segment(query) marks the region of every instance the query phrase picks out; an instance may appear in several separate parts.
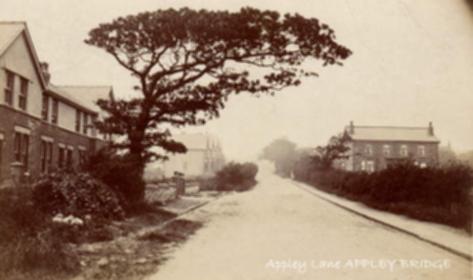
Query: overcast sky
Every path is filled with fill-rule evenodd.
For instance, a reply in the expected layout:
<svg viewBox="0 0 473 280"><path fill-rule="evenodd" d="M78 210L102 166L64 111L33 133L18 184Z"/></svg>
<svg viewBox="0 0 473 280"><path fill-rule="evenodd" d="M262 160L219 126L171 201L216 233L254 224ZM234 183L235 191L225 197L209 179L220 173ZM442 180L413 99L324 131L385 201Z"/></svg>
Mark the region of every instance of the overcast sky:
<svg viewBox="0 0 473 280"><path fill-rule="evenodd" d="M83 43L89 30L102 22L109 21L116 17L155 9L188 7L238 11L243 5L264 9L277 9L280 13L297 12L308 17L315 17L328 24L335 30L338 42L350 48L354 53L342 67L319 68L320 77L304 81L300 87L287 89L275 97L256 98L242 95L231 99L220 118L210 122L206 126L189 129L193 131L207 131L220 136L227 157L240 159L257 154L262 147L275 138L285 136L303 146L314 146L325 143L330 136L340 131L352 119L356 124L376 125L426 126L430 120L434 123L436 133L444 145L450 142L455 151L473 150L473 13L464 0L383 0L253 0L160 1L99 0L0 0L0 20L19 20L27 22L40 59L50 63L53 84L111 84L117 96L129 95L134 81L112 58L102 51Z"/></svg>

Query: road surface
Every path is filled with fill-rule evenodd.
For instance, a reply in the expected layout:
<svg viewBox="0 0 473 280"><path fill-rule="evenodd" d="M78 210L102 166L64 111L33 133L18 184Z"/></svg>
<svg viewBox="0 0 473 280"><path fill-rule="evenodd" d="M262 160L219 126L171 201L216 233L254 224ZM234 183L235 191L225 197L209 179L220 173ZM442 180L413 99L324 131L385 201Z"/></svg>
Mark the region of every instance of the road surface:
<svg viewBox="0 0 473 280"><path fill-rule="evenodd" d="M346 211L324 201L296 187L290 180L280 178L272 174L268 168L262 168L258 176L259 184L252 191L228 195L186 216L189 219L202 221L206 224L183 245L169 252L169 260L163 264L155 275L150 276L147 280L200 279L210 280L283 279L456 279L471 279L471 262L402 233L391 229Z"/></svg>

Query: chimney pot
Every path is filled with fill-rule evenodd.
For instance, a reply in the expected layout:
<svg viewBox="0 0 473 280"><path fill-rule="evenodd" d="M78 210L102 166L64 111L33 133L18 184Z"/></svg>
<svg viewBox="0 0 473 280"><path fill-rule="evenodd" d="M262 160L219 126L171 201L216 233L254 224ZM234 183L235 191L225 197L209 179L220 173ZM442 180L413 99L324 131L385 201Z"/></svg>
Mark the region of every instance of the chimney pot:
<svg viewBox="0 0 473 280"><path fill-rule="evenodd" d="M40 65L41 71L47 85L49 84L51 76L49 70L49 64L46 62L41 62Z"/></svg>
<svg viewBox="0 0 473 280"><path fill-rule="evenodd" d="M432 122L430 121L429 123L428 132L430 136L434 136L434 130Z"/></svg>
<svg viewBox="0 0 473 280"><path fill-rule="evenodd" d="M352 121L350 121L349 130L349 134L354 134L354 122Z"/></svg>

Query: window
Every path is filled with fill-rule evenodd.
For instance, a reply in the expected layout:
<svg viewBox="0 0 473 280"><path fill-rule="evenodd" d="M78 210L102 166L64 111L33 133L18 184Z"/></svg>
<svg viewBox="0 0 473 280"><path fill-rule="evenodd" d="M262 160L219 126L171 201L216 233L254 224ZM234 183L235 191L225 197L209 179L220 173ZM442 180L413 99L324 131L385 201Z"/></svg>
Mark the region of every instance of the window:
<svg viewBox="0 0 473 280"><path fill-rule="evenodd" d="M85 112L83 115L83 133L86 134L88 133L88 116Z"/></svg>
<svg viewBox="0 0 473 280"><path fill-rule="evenodd" d="M418 147L418 155L422 157L426 156L426 151L425 146L421 145L420 145Z"/></svg>
<svg viewBox="0 0 473 280"><path fill-rule="evenodd" d="M13 106L13 101L14 85L15 77L13 73L9 71L6 71L6 86L4 90L4 99L5 103L11 106Z"/></svg>
<svg viewBox="0 0 473 280"><path fill-rule="evenodd" d="M77 109L76 112L76 117L75 130L76 132L80 132L81 128L81 114L80 110Z"/></svg>
<svg viewBox="0 0 473 280"><path fill-rule="evenodd" d="M67 148L66 155L66 162L67 168L71 168L73 165L73 150L69 148L68 150Z"/></svg>
<svg viewBox="0 0 473 280"><path fill-rule="evenodd" d="M20 87L19 102L18 104L19 108L25 111L26 111L27 107L27 101L29 81L26 79L22 77L20 79Z"/></svg>
<svg viewBox="0 0 473 280"><path fill-rule="evenodd" d="M366 166L366 171L369 172L374 172L375 170L375 168L374 161L367 161Z"/></svg>
<svg viewBox="0 0 473 280"><path fill-rule="evenodd" d="M48 121L49 113L49 96L47 95L43 95L42 102L42 119L46 121Z"/></svg>
<svg viewBox="0 0 473 280"><path fill-rule="evenodd" d="M65 164L65 147L61 146L59 146L58 153L58 166L59 168L63 168Z"/></svg>
<svg viewBox="0 0 473 280"><path fill-rule="evenodd" d="M57 99L53 99L52 117L52 123L57 124L58 122L58 116L59 110L58 105L59 107L58 101Z"/></svg>
<svg viewBox="0 0 473 280"><path fill-rule="evenodd" d="M373 150L372 145L368 144L365 146L365 151L366 155L371 156L373 154Z"/></svg>
<svg viewBox="0 0 473 280"><path fill-rule="evenodd" d="M41 156L41 172L45 173L49 171L51 167L52 163L52 155L53 145L51 141L41 140L41 152L40 150Z"/></svg>
<svg viewBox="0 0 473 280"><path fill-rule="evenodd" d="M25 170L28 168L28 164L29 144L29 136L30 135L19 132L15 132L14 137L14 153L15 161L23 163Z"/></svg>
<svg viewBox="0 0 473 280"><path fill-rule="evenodd" d="M385 157L389 157L391 154L391 146L389 145L383 145L383 154Z"/></svg>
<svg viewBox="0 0 473 280"><path fill-rule="evenodd" d="M401 145L400 150L400 155L403 157L407 157L408 155L408 150L407 145Z"/></svg>
<svg viewBox="0 0 473 280"><path fill-rule="evenodd" d="M78 151L79 166L82 166L86 161L86 152L85 148L79 148Z"/></svg>

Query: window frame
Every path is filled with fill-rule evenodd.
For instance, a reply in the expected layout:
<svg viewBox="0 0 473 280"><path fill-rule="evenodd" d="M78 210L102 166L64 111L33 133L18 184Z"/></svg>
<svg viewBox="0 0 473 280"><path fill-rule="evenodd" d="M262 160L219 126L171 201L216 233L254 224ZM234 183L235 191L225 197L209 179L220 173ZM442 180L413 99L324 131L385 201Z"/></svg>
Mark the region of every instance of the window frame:
<svg viewBox="0 0 473 280"><path fill-rule="evenodd" d="M88 114L84 112L83 115L83 124L82 131L86 136L88 133Z"/></svg>
<svg viewBox="0 0 473 280"><path fill-rule="evenodd" d="M383 154L386 158L387 157L391 156L392 152L392 150L391 145L387 144L384 144L383 147Z"/></svg>
<svg viewBox="0 0 473 280"><path fill-rule="evenodd" d="M400 156L403 157L408 157L409 153L408 146L404 144L400 146Z"/></svg>
<svg viewBox="0 0 473 280"><path fill-rule="evenodd" d="M43 139L41 139L40 153L41 171L42 173L46 173L49 172L52 165L53 149L53 143L50 141Z"/></svg>
<svg viewBox="0 0 473 280"><path fill-rule="evenodd" d="M65 165L65 152L66 148L64 146L58 145L58 163L57 165L59 169L62 169Z"/></svg>
<svg viewBox="0 0 473 280"><path fill-rule="evenodd" d="M29 80L21 76L19 76L20 78L20 89L18 97L18 105L19 109L24 110L22 111L27 111L28 92L29 86Z"/></svg>
<svg viewBox="0 0 473 280"><path fill-rule="evenodd" d="M6 81L4 91L4 103L10 106L13 106L14 104L14 97L15 77L15 73L14 73L11 71L5 69Z"/></svg>
<svg viewBox="0 0 473 280"><path fill-rule="evenodd" d="M82 119L82 112L78 109L76 109L76 113L75 126L75 131L79 133L81 132L81 127L82 127L81 123Z"/></svg>
<svg viewBox="0 0 473 280"><path fill-rule="evenodd" d="M365 146L364 151L367 156L372 156L373 154L373 146L370 144L365 144Z"/></svg>
<svg viewBox="0 0 473 280"><path fill-rule="evenodd" d="M59 112L59 100L58 102L57 98L53 98L52 113L51 122L54 124L58 124Z"/></svg>
<svg viewBox="0 0 473 280"><path fill-rule="evenodd" d="M417 148L418 155L421 157L426 157L426 149L425 145L418 145Z"/></svg>
<svg viewBox="0 0 473 280"><path fill-rule="evenodd" d="M14 158L16 162L18 162L22 163L26 171L26 168L27 170L29 165L28 163L29 159L29 155L30 137L28 134L17 131L15 131L14 134Z"/></svg>
<svg viewBox="0 0 473 280"><path fill-rule="evenodd" d="M46 94L43 94L42 101L42 109L41 113L42 117L42 120L47 121L48 121L49 117L49 107L50 101L49 103L50 97L50 96Z"/></svg>

